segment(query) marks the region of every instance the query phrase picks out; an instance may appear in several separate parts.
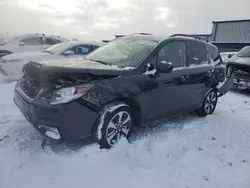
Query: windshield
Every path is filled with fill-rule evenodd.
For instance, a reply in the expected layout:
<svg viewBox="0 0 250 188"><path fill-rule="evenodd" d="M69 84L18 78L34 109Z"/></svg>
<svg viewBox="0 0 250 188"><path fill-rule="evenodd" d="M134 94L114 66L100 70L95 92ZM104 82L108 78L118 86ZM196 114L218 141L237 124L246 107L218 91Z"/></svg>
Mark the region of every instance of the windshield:
<svg viewBox="0 0 250 188"><path fill-rule="evenodd" d="M141 39L143 38L138 39L132 38L121 38L113 41L101 47L89 54L86 58L87 59L104 63L106 64L115 65L122 67L134 67L140 63L147 55L157 44L158 43L147 39Z"/></svg>
<svg viewBox="0 0 250 188"><path fill-rule="evenodd" d="M248 47L245 47L238 52L237 55L237 56L242 57L250 57L250 46L246 46Z"/></svg>
<svg viewBox="0 0 250 188"><path fill-rule="evenodd" d="M47 52L53 54L58 54L62 53L67 50L72 46L72 44L67 42L63 42L65 43L60 43L49 47L43 50L43 52Z"/></svg>

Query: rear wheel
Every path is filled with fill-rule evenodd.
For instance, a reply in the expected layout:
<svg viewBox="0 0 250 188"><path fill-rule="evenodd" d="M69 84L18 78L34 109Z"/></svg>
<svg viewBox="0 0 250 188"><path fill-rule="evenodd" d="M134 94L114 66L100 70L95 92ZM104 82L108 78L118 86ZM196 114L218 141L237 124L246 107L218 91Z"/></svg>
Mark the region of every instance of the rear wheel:
<svg viewBox="0 0 250 188"><path fill-rule="evenodd" d="M102 112L100 114L99 118L97 122L96 128L93 132L93 137L94 135L95 140L100 146L102 148L107 148L107 149L112 147L123 137L127 138L128 137L133 126L133 121L132 112L131 108L127 105L123 103L113 103L113 104L106 106Z"/></svg>
<svg viewBox="0 0 250 188"><path fill-rule="evenodd" d="M203 116L207 116L208 114L212 114L214 111L216 107L217 103L217 93L215 89L211 89L206 96L201 107L202 108L200 108L196 110L195 111L197 115L203 117Z"/></svg>

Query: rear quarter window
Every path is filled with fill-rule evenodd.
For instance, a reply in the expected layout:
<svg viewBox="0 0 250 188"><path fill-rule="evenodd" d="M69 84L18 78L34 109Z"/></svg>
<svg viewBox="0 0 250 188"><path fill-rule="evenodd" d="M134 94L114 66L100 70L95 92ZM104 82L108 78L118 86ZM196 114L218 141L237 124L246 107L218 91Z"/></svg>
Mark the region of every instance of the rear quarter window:
<svg viewBox="0 0 250 188"><path fill-rule="evenodd" d="M200 42L192 41L188 41L189 51L189 58L190 58L189 62L190 66L203 65L209 64L207 50L204 43Z"/></svg>

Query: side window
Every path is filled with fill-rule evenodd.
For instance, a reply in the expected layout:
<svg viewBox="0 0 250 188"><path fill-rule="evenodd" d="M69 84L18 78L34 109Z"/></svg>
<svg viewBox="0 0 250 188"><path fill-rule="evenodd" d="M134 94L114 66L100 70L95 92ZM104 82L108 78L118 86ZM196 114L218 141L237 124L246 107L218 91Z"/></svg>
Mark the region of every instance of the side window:
<svg viewBox="0 0 250 188"><path fill-rule="evenodd" d="M175 41L173 42L167 43L167 44L163 46L163 48L159 51L158 56L158 63L161 63L162 61L166 62L170 62L173 64L173 68L185 67L186 53L186 47L185 42L179 41Z"/></svg>
<svg viewBox="0 0 250 188"><path fill-rule="evenodd" d="M189 44L190 54L190 63L191 67L193 65L198 65L207 64L209 63L207 53L207 51L205 46L206 45L200 42L189 41L188 44Z"/></svg>
<svg viewBox="0 0 250 188"><path fill-rule="evenodd" d="M34 37L26 38L20 41L21 42L22 42L26 45L42 45L43 43L42 37L35 37L37 36Z"/></svg>
<svg viewBox="0 0 250 188"><path fill-rule="evenodd" d="M58 43L55 39L51 38L46 38L45 44L46 43L48 45L53 45Z"/></svg>
<svg viewBox="0 0 250 188"><path fill-rule="evenodd" d="M77 46L71 49L69 49L75 53L75 54L80 55L87 55L90 51L90 46L86 45L80 45L78 46Z"/></svg>
<svg viewBox="0 0 250 188"><path fill-rule="evenodd" d="M87 46L80 46L76 47L76 54L83 55L87 55L89 52L89 47Z"/></svg>

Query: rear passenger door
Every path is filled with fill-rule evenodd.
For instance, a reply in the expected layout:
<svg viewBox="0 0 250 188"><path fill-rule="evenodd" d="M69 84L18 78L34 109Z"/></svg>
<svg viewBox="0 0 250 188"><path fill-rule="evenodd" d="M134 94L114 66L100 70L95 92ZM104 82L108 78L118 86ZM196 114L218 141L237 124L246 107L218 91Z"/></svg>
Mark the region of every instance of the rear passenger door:
<svg viewBox="0 0 250 188"><path fill-rule="evenodd" d="M193 96L191 102L194 107L198 105L198 106L203 102L204 96L210 88L213 81L213 72L214 68L212 64L211 63L210 58L208 54L208 52L204 43L200 41L196 41L190 40L189 42L188 40L189 54L189 65L188 65L190 73L190 77L189 79L190 83L190 87L193 91Z"/></svg>

